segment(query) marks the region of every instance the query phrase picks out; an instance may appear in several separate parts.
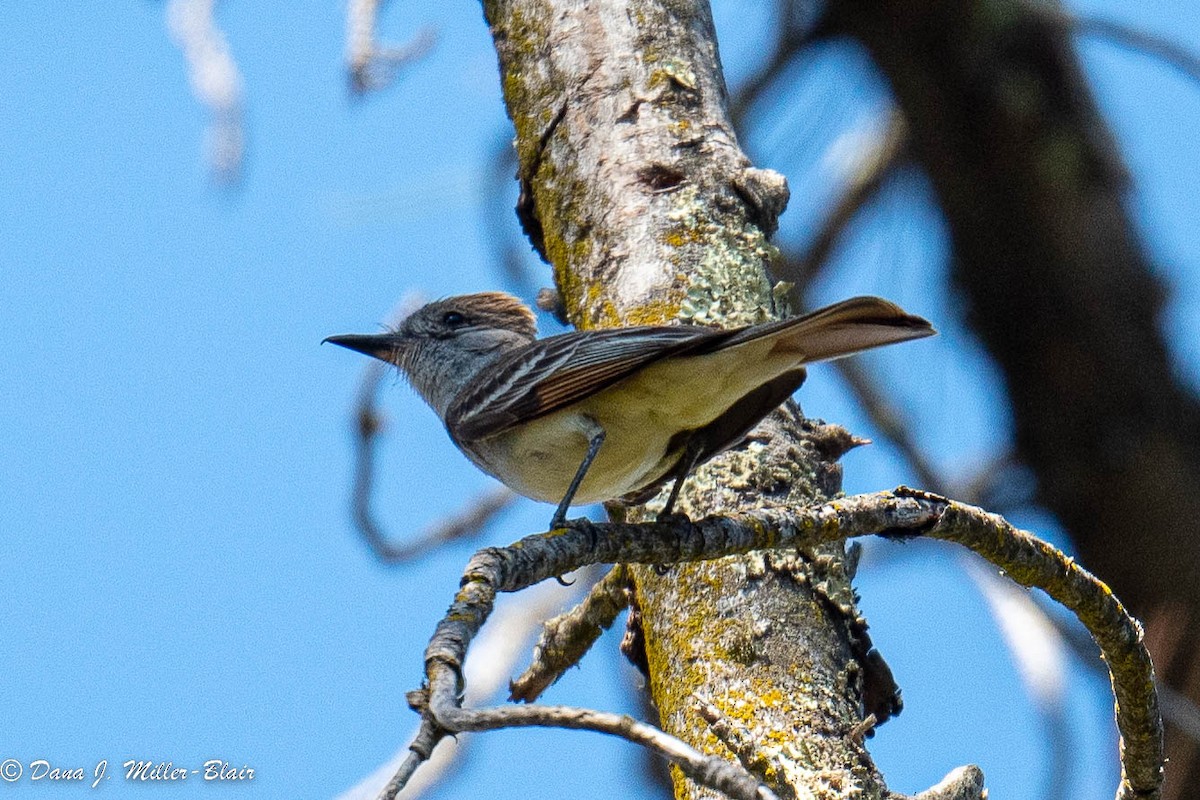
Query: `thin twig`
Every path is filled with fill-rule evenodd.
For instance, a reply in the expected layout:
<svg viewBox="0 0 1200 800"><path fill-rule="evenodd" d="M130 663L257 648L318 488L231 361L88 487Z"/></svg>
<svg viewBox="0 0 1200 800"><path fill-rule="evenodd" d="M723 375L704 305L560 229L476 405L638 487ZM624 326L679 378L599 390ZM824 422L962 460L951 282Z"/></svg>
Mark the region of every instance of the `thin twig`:
<svg viewBox="0 0 1200 800"><path fill-rule="evenodd" d="M453 731L482 731L516 727L557 727L598 732L617 736L656 752L675 763L689 778L704 786L717 790L736 800L778 800L772 791L742 769L718 757L706 755L656 727L639 721L628 715L564 706L506 706L478 709L466 709L458 707L457 692L448 681L435 684L430 694L430 709L440 724Z"/></svg>
<svg viewBox="0 0 1200 800"><path fill-rule="evenodd" d="M630 578L627 567L617 564L590 589L588 594L580 604L563 614L546 621L533 653L532 663L510 686L510 701L533 702L570 667L575 665L629 603L628 589Z"/></svg>
<svg viewBox="0 0 1200 800"><path fill-rule="evenodd" d="M519 496L503 485L492 486L482 492L456 512L442 519L411 539L400 542L392 540L375 520L369 508L373 491L374 459L374 445L360 426L360 434L356 441L356 473L352 513L357 528L374 555L384 564L393 565L409 562L449 542L477 537L497 515L515 503Z"/></svg>
<svg viewBox="0 0 1200 800"><path fill-rule="evenodd" d="M504 208L509 213L501 213L512 187L512 180L519 166L510 131L506 130L491 146L492 153L482 187L482 194L486 201L479 204L480 220L485 239L492 251L491 260L497 267L504 284L510 293L520 296L537 295L539 287L533 269L533 262L527 255L530 251L530 244L511 224L511 210Z"/></svg>
<svg viewBox="0 0 1200 800"><path fill-rule="evenodd" d="M188 70L188 78L194 95L208 110L212 118L207 135L207 156L212 173L222 183L234 183L240 175L244 156L242 81L225 36L215 21L215 0L171 0L166 9L168 25L172 38L183 54Z"/></svg>
<svg viewBox="0 0 1200 800"><path fill-rule="evenodd" d="M970 503L995 509L997 513L1003 513L1008 509L1027 507L1033 504L1032 491L1033 479L1024 481L1014 454L1011 450L1007 450L977 466L973 475L968 476L956 486L955 495L962 496Z"/></svg>
<svg viewBox="0 0 1200 800"><path fill-rule="evenodd" d="M376 22L382 0L349 0L346 14L346 62L349 73L351 89L357 95L384 88L394 81L401 68L427 54L436 42L436 34L432 28L423 28L405 45L398 47L382 46L376 40Z"/></svg>
<svg viewBox="0 0 1200 800"><path fill-rule="evenodd" d="M753 778L722 759L702 754L676 738L651 725L637 721L630 716L564 706L506 706L478 709L462 709L457 689L446 690L457 681L431 684L431 689L412 693L415 708L422 711L423 719L418 735L400 768L379 795L379 800L393 800L404 788L418 766L430 757L433 745L448 733L477 732L515 727L556 727L594 731L614 735L640 745L676 763L687 775L703 785L719 790L738 800L778 800L772 792Z"/></svg>
<svg viewBox="0 0 1200 800"><path fill-rule="evenodd" d="M712 732L733 754L747 771L762 777L770 767L770 762L759 756L757 745L746 726L724 714L708 697L697 697L693 707L699 717L705 721Z"/></svg>
<svg viewBox="0 0 1200 800"><path fill-rule="evenodd" d="M1045 788L1038 796L1043 800L1064 800L1070 796L1074 785L1069 767L1074 740L1072 721L1065 710L1067 646L1048 613L1035 602L1031 594L996 574L994 570L966 553L961 553L959 561L983 596L1015 661L1022 682L1041 714L1046 736L1049 768L1044 771ZM1094 657L1087 660L1099 670L1102 666Z"/></svg>
<svg viewBox="0 0 1200 800"><path fill-rule="evenodd" d="M1153 800L1160 796L1163 764L1162 730L1151 660L1143 644L1141 627L1105 585L1049 544L987 512L928 493L901 487L895 491L855 496L790 512L774 509L700 520L637 524L573 521L568 529L530 536L507 548L484 548L472 558L464 572L461 588L426 649L427 714L449 731L513 725L554 724L597 729L620 735L632 730L624 719L557 710L548 716L536 706L513 707L506 712L460 709L462 664L469 644L490 613L497 592L511 592L592 563L670 563L709 559L761 549L807 547L877 532L887 535L924 536L957 542L988 559L1021 585L1040 588L1075 614L1090 631L1110 669L1121 741L1122 776L1117 800ZM710 779L709 765L690 761L684 767ZM747 776L738 769L739 784L744 786ZM646 744L641 729L634 740Z"/></svg>
<svg viewBox="0 0 1200 800"><path fill-rule="evenodd" d="M379 793L380 800L393 800L407 784L419 766L429 760L436 746L448 732L429 717L424 716L416 736L408 748L409 752L394 775Z"/></svg>
<svg viewBox="0 0 1200 800"><path fill-rule="evenodd" d="M556 585L544 584L520 594L513 602L504 604L491 619L473 648L466 667L467 692L464 702L474 705L494 701L506 684L528 647L538 623L563 605L564 590ZM415 798L432 789L465 762L471 742L470 735L456 736L455 747L435 750L427 744L438 728L425 719L415 735L421 740L416 750L403 749L355 785L338 795L337 800L369 800L377 797L399 770L403 771L407 799ZM408 781L418 764L424 764L414 780Z"/></svg>
<svg viewBox="0 0 1200 800"><path fill-rule="evenodd" d="M928 458L905 420L880 388L877 381L856 360L837 360L834 365L873 425L891 442L908 462L919 483L938 493L948 493L951 487ZM841 232L865 202L875 194L888 174L898 166L903 155L904 128L902 119L895 117L889 131L874 157L868 159L857 181L853 182L803 258L803 266L795 267L792 274L799 280L809 280L826 263ZM1061 696L1053 697L1035 692L1043 718L1048 746L1054 768L1047 771L1051 781L1046 800L1063 796L1069 752L1070 728ZM1011 464L1011 455L1006 454L982 470L977 477L956 492L972 503L980 503L1004 467ZM986 595L996 587L983 584L984 578L977 569L973 575ZM1010 647L1020 663L1025 664L1024 655ZM1002 628L1005 620L996 614ZM1102 664L1094 663L1095 670L1102 669Z"/></svg>
<svg viewBox="0 0 1200 800"><path fill-rule="evenodd" d="M776 7L776 18L774 28L778 32L773 50L769 58L748 80L733 93L729 105L729 117L735 128L742 131L746 115L764 92L779 78L791 61L809 42L809 32L798 19L795 0L778 0Z"/></svg>
<svg viewBox="0 0 1200 800"><path fill-rule="evenodd" d="M1019 610L1025 614L1017 624L1021 635L1030 636L1052 649L1056 638L1050 617L1024 594L1025 604L1012 595L1021 593L1012 584L979 567L976 561L963 554L961 562L986 599L1021 670L1021 675L1035 700L1042 719L1050 766L1046 771L1048 786L1042 800L1056 800L1065 797L1069 783L1072 731L1062 691L1048 691L1049 681L1062 681L1063 663L1048 658L1040 651L1032 653L1018 646L1018 634L1012 631L1012 614ZM948 484L927 457L903 417L894 407L875 379L856 362L845 359L833 362L868 418L905 458L921 484L939 493L948 492ZM976 477L957 491L972 503L980 503L1011 460L1011 455L1005 455L982 468ZM1097 671L1104 669L1100 662L1090 658L1086 663ZM999 600L1001 596L1008 602L1003 609Z"/></svg>

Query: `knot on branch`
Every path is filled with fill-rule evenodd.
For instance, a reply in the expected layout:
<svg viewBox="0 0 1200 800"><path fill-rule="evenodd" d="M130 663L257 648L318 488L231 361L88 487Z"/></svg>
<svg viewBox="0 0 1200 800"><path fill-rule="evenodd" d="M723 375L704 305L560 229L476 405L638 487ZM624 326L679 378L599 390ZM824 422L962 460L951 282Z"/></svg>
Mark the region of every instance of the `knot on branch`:
<svg viewBox="0 0 1200 800"><path fill-rule="evenodd" d="M791 196L786 178L775 170L746 167L733 178L732 186L738 195L749 207L754 221L765 234L771 236L778 228L778 219L785 209Z"/></svg>

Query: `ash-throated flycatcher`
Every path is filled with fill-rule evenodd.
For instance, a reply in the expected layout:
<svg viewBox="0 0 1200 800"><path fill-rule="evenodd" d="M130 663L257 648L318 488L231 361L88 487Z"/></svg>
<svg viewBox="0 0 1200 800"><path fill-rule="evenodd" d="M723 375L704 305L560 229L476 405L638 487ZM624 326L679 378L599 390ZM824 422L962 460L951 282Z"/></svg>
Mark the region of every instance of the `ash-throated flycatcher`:
<svg viewBox="0 0 1200 800"><path fill-rule="evenodd" d="M338 335L326 340L394 364L442 419L452 439L474 464L524 496L559 504L550 528L562 526L569 506L618 499L645 500L669 478L676 481L662 513L670 513L682 481L693 467L741 441L754 425L783 402L803 383L807 363L835 358L882 345L929 336L935 332L928 322L881 298L855 297L803 316L730 330L693 326L631 327L574 332L537 340L534 313L510 294L490 292L448 298L427 304L407 317L394 331L376 335Z"/></svg>

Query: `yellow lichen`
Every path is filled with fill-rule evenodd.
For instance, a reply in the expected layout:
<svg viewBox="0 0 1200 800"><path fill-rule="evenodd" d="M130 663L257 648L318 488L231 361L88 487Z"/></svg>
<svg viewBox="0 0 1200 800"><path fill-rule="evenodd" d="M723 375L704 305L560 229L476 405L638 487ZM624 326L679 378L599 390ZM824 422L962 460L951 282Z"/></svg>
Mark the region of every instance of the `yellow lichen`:
<svg viewBox="0 0 1200 800"><path fill-rule="evenodd" d="M624 323L628 325L660 325L665 324L677 316L679 308L678 300L671 298L646 303L627 310L624 315Z"/></svg>

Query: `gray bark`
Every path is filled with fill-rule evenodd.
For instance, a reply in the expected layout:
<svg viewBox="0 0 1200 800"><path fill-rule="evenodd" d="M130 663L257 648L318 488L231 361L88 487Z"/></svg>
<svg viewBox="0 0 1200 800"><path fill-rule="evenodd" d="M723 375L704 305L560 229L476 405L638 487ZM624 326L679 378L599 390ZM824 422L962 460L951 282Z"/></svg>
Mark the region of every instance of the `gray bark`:
<svg viewBox="0 0 1200 800"><path fill-rule="evenodd" d="M564 311L579 328L676 321L728 325L760 321L778 312L769 274L777 252L767 240L788 197L780 176L751 166L733 134L710 12L705 2L494 0L483 3L499 56L505 99L515 126L522 196L518 212L533 243L553 266ZM633 567L650 687L665 729L704 751L734 758L734 738L758 743L742 760L786 797L880 797L884 785L854 731L862 720L862 672L853 654L854 631L861 629L840 544L820 551L756 554L674 567L664 576L647 567ZM851 441L840 429L801 423L795 413L777 414L753 445L708 463L685 488L681 509L694 517L775 503L815 503L841 488L836 459ZM713 796L676 775L677 798ZM697 708L706 702L723 724L710 725Z"/></svg>

